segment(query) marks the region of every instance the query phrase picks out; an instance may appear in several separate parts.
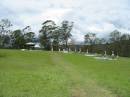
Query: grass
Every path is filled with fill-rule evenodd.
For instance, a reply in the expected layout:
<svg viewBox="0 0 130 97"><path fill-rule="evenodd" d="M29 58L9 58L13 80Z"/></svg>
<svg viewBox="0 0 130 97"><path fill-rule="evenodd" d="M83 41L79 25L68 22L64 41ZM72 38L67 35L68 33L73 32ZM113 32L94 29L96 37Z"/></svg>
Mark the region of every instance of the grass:
<svg viewBox="0 0 130 97"><path fill-rule="evenodd" d="M130 59L128 58L120 58L117 60L109 61L111 60L98 60L91 57L87 57L79 54L65 54L57 52L51 53L53 52L35 51L31 51L9 50L0 50L0 97L130 97Z"/></svg>

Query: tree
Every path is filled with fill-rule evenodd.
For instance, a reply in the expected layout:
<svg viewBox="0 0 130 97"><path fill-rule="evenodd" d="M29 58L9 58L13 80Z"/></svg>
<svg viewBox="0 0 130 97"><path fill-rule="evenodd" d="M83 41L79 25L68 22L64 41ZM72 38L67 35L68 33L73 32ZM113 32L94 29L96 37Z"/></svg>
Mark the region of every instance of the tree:
<svg viewBox="0 0 130 97"><path fill-rule="evenodd" d="M120 42L121 36L121 32L117 31L119 30L114 30L114 31L110 33L109 37L111 37L109 39L110 43L110 47L111 51L114 51L116 53L114 54L119 54L121 50L121 49L120 45L121 46Z"/></svg>
<svg viewBox="0 0 130 97"><path fill-rule="evenodd" d="M31 27L30 26L26 26L26 27L22 29L22 31L24 34L30 32L31 32Z"/></svg>
<svg viewBox="0 0 130 97"><path fill-rule="evenodd" d="M130 40L130 35L128 34L123 34L120 38L121 41L126 40Z"/></svg>
<svg viewBox="0 0 130 97"><path fill-rule="evenodd" d="M24 37L26 41L26 43L29 42L33 42L34 41L35 33L31 31L31 27L30 26L26 26L26 27L22 29L22 33L24 34Z"/></svg>
<svg viewBox="0 0 130 97"><path fill-rule="evenodd" d="M10 27L12 26L11 22L7 19L2 19L0 22L0 35L3 35L4 33L4 35L9 33L10 31Z"/></svg>
<svg viewBox="0 0 130 97"><path fill-rule="evenodd" d="M110 33L110 42L120 41L121 36L121 32L117 31L119 30L114 30L114 31Z"/></svg>
<svg viewBox="0 0 130 97"><path fill-rule="evenodd" d="M3 19L0 21L0 46L4 46L6 44L10 42L9 34L11 32L10 27L12 26L11 22L8 19ZM7 37L8 37L8 40L7 40ZM7 42L8 41L8 42Z"/></svg>
<svg viewBox="0 0 130 97"><path fill-rule="evenodd" d="M68 47L68 39L72 36L70 32L71 32L73 26L73 22L63 21L61 26L57 26L54 21L50 20L45 21L42 25L42 29L38 32L40 32L39 38L40 36L40 42L42 46L44 46L45 49L50 49L50 47L54 46L58 49L61 42L62 44L65 43L66 45L66 50ZM54 41L51 41L52 40Z"/></svg>
<svg viewBox="0 0 130 97"><path fill-rule="evenodd" d="M60 46L60 43L62 43L62 36L61 29L58 25L55 29L55 30L52 34L53 42L53 46L54 46L57 51Z"/></svg>
<svg viewBox="0 0 130 97"><path fill-rule="evenodd" d="M65 20L65 21L62 22L61 30L62 32L62 38L65 43L66 49L68 49L68 39L73 35L70 33L73 27L73 22L70 22Z"/></svg>
<svg viewBox="0 0 130 97"><path fill-rule="evenodd" d="M90 45L91 45L95 44L96 34L94 33L90 33L90 32L86 34L85 37L85 44Z"/></svg>
<svg viewBox="0 0 130 97"><path fill-rule="evenodd" d="M20 48L24 48L25 46L26 40L25 42L24 35L21 30L18 29L18 30L13 31L11 35L12 41L12 46L15 48L19 49Z"/></svg>
<svg viewBox="0 0 130 97"><path fill-rule="evenodd" d="M122 56L129 57L130 55L130 35L128 34L123 34L120 39L120 47L121 51L120 49L120 55Z"/></svg>
<svg viewBox="0 0 130 97"><path fill-rule="evenodd" d="M26 41L27 42L33 42L35 35L35 33L33 32L29 32L25 34L24 33L24 37Z"/></svg>
<svg viewBox="0 0 130 97"><path fill-rule="evenodd" d="M96 36L95 40L95 44L105 44L106 43L106 39L104 38L97 38Z"/></svg>
<svg viewBox="0 0 130 97"><path fill-rule="evenodd" d="M42 25L42 29L38 32L40 33L39 39L40 37L40 43L44 48L49 50L51 46L51 39L53 39L53 32L55 31L56 27L56 26L55 22L51 20L49 20L45 21Z"/></svg>
<svg viewBox="0 0 130 97"><path fill-rule="evenodd" d="M89 47L89 51L92 52L93 52L94 46L96 43L96 35L97 34L93 33L90 32L86 34L85 37L85 45L89 46L88 47L87 50Z"/></svg>

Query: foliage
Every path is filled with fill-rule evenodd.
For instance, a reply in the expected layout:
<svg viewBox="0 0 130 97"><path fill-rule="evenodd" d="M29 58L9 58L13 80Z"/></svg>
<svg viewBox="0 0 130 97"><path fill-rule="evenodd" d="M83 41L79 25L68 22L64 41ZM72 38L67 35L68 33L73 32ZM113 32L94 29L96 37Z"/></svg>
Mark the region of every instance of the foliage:
<svg viewBox="0 0 130 97"><path fill-rule="evenodd" d="M42 25L42 29L38 32L40 32L40 37L39 35L41 45L46 49L50 49L51 41L51 39L54 37L52 35L54 34L52 34L55 30L56 26L55 22L51 20L49 20L45 21Z"/></svg>
<svg viewBox="0 0 130 97"><path fill-rule="evenodd" d="M11 22L7 19L2 19L0 22L0 46L4 47L5 46L9 44L10 42L10 38L9 33L11 32L10 27L12 26Z"/></svg>
<svg viewBox="0 0 130 97"><path fill-rule="evenodd" d="M109 38L108 40L107 40L103 38L97 38L95 35L95 38L91 40L90 36L93 36L93 33L89 33L85 35L85 43L86 45L83 49L87 48L88 49L90 53L98 53L103 54L105 50L107 53L107 54L111 55L113 50L116 56L117 55L125 57L130 57L130 35L128 34L120 34L122 33L117 30L114 30L114 31L110 33Z"/></svg>
<svg viewBox="0 0 130 97"><path fill-rule="evenodd" d="M110 33L110 42L113 42L120 41L121 36L121 32L117 31L119 30L114 30L114 31Z"/></svg>
<svg viewBox="0 0 130 97"><path fill-rule="evenodd" d="M64 21L63 20L62 25L61 27L56 25L54 21L50 20L45 21L42 25L43 25L41 30L39 31L40 33L40 37L39 35L40 39L40 42L42 46L46 49L50 49L51 45L56 46L58 48L61 42L63 45L65 42L66 46L66 49L68 44L68 39L72 36L70 32L71 32L73 25L73 23L69 23L69 21ZM54 41L51 41L52 40Z"/></svg>
<svg viewBox="0 0 130 97"><path fill-rule="evenodd" d="M40 31L39 32L39 36L37 39L34 32L32 31L30 26L26 26L25 28L12 31L11 28L12 24L11 23L8 19L2 19L0 22L0 48L15 48L19 49L22 48L26 48L25 45L26 43L31 42L36 43L40 42L41 46L41 48L44 48L45 50L49 50L52 48L55 50L59 50L59 48L69 50L70 46L73 50L77 48L79 49L82 45L83 44L73 43L68 43L69 39L72 38L73 38L71 33L73 26L73 22L68 21L66 20L62 21L60 26L59 26L52 20L46 20L43 24L42 22L42 27ZM107 51L108 54L111 54L112 51L114 51L115 55L130 57L130 35L126 33L124 34L121 32L117 30L113 30L108 36L101 38L97 37L97 35L96 34L91 32L87 33L84 37L85 42L84 43L85 46L82 48L84 52L85 51L88 49L90 53L101 53L105 51ZM78 46L78 48L76 44L80 45ZM74 41L76 41L75 39Z"/></svg>
<svg viewBox="0 0 130 97"><path fill-rule="evenodd" d="M86 34L85 37L85 44L90 45L91 45L95 44L96 34L94 33L90 33L90 32Z"/></svg>
<svg viewBox="0 0 130 97"><path fill-rule="evenodd" d="M24 35L21 30L16 30L14 31L13 31L11 35L12 41L12 46L15 48L24 48L25 46L25 42L26 44L25 40Z"/></svg>
<svg viewBox="0 0 130 97"><path fill-rule="evenodd" d="M35 35L35 33L33 32L28 32L24 34L24 36L26 43L29 42L33 42Z"/></svg>
<svg viewBox="0 0 130 97"><path fill-rule="evenodd" d="M70 33L73 27L73 23L75 22L71 22L64 20L62 23L61 30L62 28L61 32L62 30L63 36L62 34L63 42L65 42L66 48L67 50L68 48L68 39L73 35Z"/></svg>

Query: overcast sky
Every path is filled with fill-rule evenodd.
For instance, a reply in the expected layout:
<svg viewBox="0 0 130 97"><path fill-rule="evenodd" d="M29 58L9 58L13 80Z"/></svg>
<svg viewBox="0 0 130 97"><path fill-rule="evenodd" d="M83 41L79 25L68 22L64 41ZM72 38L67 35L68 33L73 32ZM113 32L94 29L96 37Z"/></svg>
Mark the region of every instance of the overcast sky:
<svg viewBox="0 0 130 97"><path fill-rule="evenodd" d="M125 33L126 32L130 32L130 0L0 0L0 19L7 18L12 22L13 26L15 29L19 28L23 28L26 26L30 25L33 31L38 32L41 26L41 23L48 19L50 20L51 19L55 21L55 22L59 24L62 20L66 20L73 21L74 23L74 27L72 32L75 39L76 37L77 41L83 41L84 37L84 35L88 32L93 32L98 34L98 36L103 36L116 29L117 29Z"/></svg>

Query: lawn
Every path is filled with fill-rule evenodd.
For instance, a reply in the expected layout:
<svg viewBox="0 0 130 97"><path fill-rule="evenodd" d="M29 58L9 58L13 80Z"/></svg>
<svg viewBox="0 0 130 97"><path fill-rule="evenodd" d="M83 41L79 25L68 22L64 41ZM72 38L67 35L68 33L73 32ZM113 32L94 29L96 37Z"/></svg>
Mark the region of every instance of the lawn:
<svg viewBox="0 0 130 97"><path fill-rule="evenodd" d="M95 59L92 57L87 57L83 55L79 54L65 54L57 52L33 51L8 50L0 50L0 97L130 97L130 58L120 58L117 60L101 60Z"/></svg>

